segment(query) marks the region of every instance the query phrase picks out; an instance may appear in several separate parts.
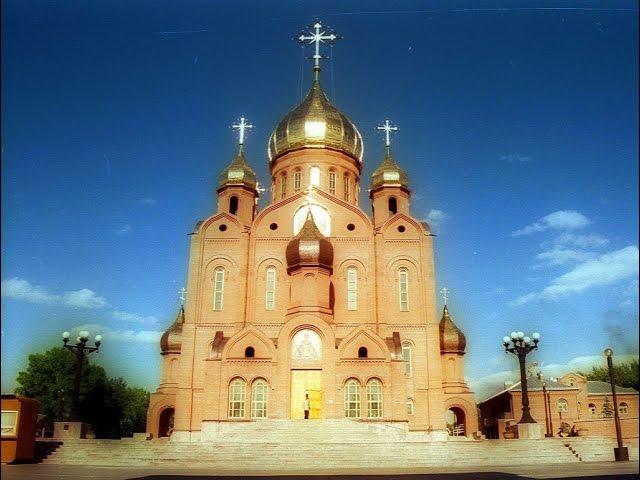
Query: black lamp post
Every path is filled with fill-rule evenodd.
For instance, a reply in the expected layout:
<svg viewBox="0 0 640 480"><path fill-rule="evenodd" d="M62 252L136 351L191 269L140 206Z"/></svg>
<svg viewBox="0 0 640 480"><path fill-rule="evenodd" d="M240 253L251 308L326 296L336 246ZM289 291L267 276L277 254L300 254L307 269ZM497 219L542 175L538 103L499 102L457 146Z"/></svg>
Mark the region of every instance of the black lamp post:
<svg viewBox="0 0 640 480"><path fill-rule="evenodd" d="M90 335L88 331L80 331L78 336L76 345L72 345L68 344L70 335L69 331L62 334L64 346L63 347L73 352L76 357L75 373L72 396L72 401L69 421L74 422L81 422L79 414L79 396L83 362L85 356L92 352L98 352L102 339L102 335L95 335L95 347L91 347L86 345Z"/></svg>
<svg viewBox="0 0 640 480"><path fill-rule="evenodd" d="M527 354L536 349L540 338L540 334L536 332L532 334L531 338L527 336L522 332L512 332L510 336L503 337L503 344L507 353L512 353L518 357L520 369L522 392L522 416L518 424L523 424L538 423L531 417L530 412L527 383L526 368L525 363Z"/></svg>
<svg viewBox="0 0 640 480"><path fill-rule="evenodd" d="M541 372L538 372L537 376L541 383L543 395L543 404L545 412L545 426L546 430L545 437L553 437L550 419L550 405L546 388L546 382L543 378Z"/></svg>
<svg viewBox="0 0 640 480"><path fill-rule="evenodd" d="M617 397L615 387L615 381L612 358L613 354L613 350L610 348L606 348L604 352L607 359L608 369L610 381L613 400L614 414L618 448L614 448L615 461L629 461L628 449L623 446L622 435L618 408Z"/></svg>

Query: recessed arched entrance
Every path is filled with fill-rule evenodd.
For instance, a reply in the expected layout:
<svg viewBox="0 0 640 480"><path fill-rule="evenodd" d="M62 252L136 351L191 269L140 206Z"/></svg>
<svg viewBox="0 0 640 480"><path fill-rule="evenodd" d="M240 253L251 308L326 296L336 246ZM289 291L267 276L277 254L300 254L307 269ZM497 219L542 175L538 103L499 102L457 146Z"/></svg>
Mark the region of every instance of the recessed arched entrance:
<svg viewBox="0 0 640 480"><path fill-rule="evenodd" d="M169 437L173 431L175 410L172 406L164 409L160 414L159 418L158 437Z"/></svg>
<svg viewBox="0 0 640 480"><path fill-rule="evenodd" d="M449 435L454 436L466 436L466 417L465 413L463 409L459 407L450 407L446 413L446 422Z"/></svg>
<svg viewBox="0 0 640 480"><path fill-rule="evenodd" d="M311 419L322 418L322 341L318 333L311 329L304 329L299 331L293 336L291 344L291 398L290 415L292 419Z"/></svg>

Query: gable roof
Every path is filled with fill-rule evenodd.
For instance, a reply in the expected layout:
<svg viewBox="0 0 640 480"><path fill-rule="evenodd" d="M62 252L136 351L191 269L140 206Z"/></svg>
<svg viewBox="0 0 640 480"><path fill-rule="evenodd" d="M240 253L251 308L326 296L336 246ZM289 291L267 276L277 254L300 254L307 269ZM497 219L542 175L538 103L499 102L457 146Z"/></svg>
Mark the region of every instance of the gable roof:
<svg viewBox="0 0 640 480"><path fill-rule="evenodd" d="M559 390L563 391L568 390L579 390L579 387L566 385L547 378L548 379L544 379L547 391L554 390ZM505 393L514 391L521 392L521 382L518 382L492 395L481 402L478 405L482 404ZM527 378L528 391L535 391L542 390L542 382L537 377L534 376Z"/></svg>
<svg viewBox="0 0 640 480"><path fill-rule="evenodd" d="M611 388L610 383L601 381L587 381L587 394L611 394ZM638 391L632 388L617 386L616 384L616 393L632 393L638 394Z"/></svg>

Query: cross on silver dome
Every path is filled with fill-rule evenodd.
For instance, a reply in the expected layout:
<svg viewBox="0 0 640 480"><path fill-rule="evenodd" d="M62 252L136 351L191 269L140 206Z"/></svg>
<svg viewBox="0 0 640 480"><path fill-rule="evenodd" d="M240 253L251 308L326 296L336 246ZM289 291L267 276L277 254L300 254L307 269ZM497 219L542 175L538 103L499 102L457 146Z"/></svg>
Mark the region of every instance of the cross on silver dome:
<svg viewBox="0 0 640 480"><path fill-rule="evenodd" d="M383 130L385 133L385 145L386 147L390 147L391 139L390 135L391 133L399 130L397 126L392 126L391 122L387 119L383 124L377 127L377 130Z"/></svg>
<svg viewBox="0 0 640 480"><path fill-rule="evenodd" d="M314 58L314 70L320 70L320 60L328 58L328 57L320 55L320 43L324 43L326 42L332 44L336 41L342 38L342 37L332 32L327 32L326 30L322 30L323 26L319 20L312 26L308 28L313 28L313 31L309 31L307 35L303 33L298 37L299 43L309 42L309 44L315 44L315 54L309 58Z"/></svg>

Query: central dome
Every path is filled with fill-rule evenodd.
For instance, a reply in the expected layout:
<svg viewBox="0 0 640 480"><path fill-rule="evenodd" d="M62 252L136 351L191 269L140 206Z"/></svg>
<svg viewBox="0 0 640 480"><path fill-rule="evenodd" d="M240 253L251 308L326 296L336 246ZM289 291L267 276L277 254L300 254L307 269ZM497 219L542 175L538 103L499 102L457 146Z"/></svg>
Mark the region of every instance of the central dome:
<svg viewBox="0 0 640 480"><path fill-rule="evenodd" d="M363 154L363 144L361 134L349 119L330 103L316 78L309 92L303 101L286 115L278 124L272 133L269 140L269 156L271 161L291 151L303 148L327 148L340 151L361 162Z"/></svg>

